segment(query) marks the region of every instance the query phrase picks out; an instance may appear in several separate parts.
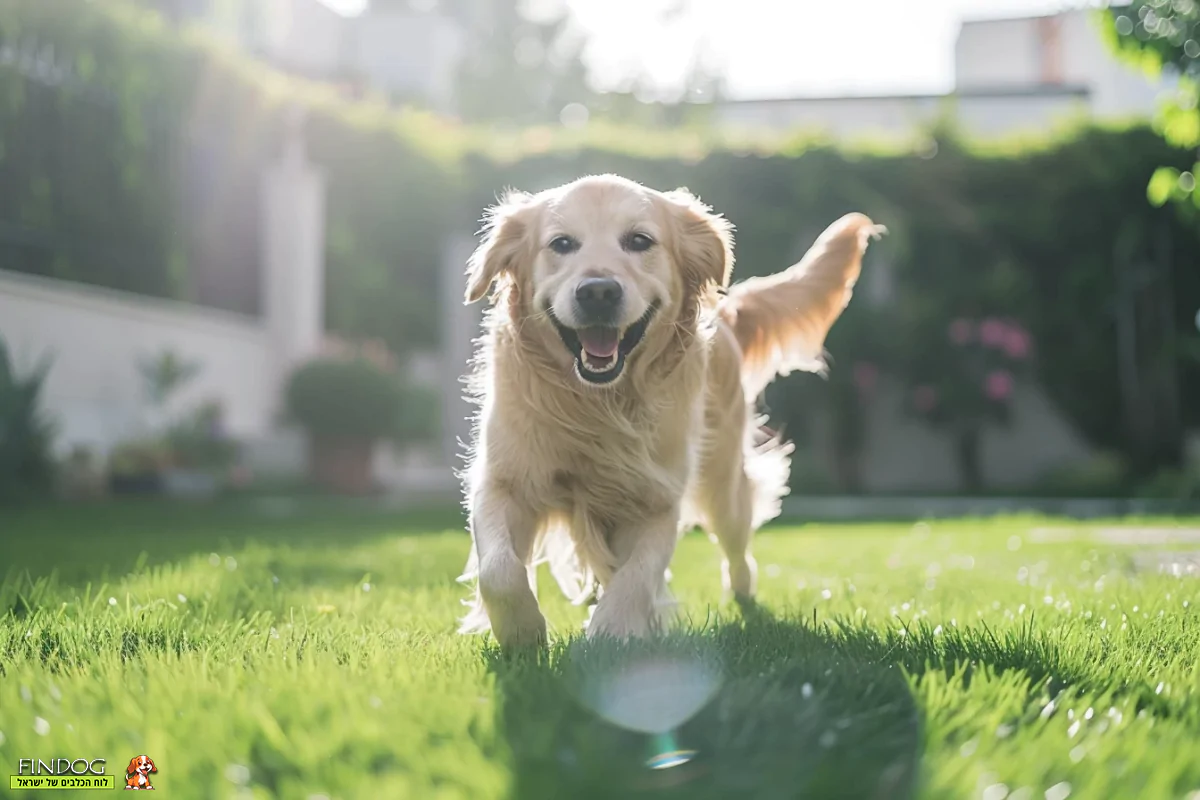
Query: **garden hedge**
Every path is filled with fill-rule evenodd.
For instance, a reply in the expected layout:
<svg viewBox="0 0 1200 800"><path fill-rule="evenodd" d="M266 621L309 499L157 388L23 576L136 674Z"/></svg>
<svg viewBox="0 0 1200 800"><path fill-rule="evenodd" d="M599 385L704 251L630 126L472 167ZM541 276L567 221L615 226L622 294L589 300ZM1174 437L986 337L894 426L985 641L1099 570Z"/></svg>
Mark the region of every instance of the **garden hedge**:
<svg viewBox="0 0 1200 800"><path fill-rule="evenodd" d="M737 142L710 130L629 130L595 123L580 131L487 131L388 106L371 98L343 99L333 88L273 72L199 33L170 28L153 13L119 3L54 0L0 0L0 268L20 269L160 296L197 299L194 253L212 231L231 231L242 215L210 209L205 228L183 202L175 159L185 142L200 140L224 145L203 172L211 196L244 203L257 170L278 146L286 112L305 108L311 151L329 179L327 286L328 325L341 334L381 337L399 352L436 346L441 250L449 233L473 229L484 209L505 186L536 190L591 172L616 172L660 188L688 186L738 226L738 277L777 270L798 257L827 223L848 210L863 210L891 229L870 257L893 268L893 301L881 306L857 300L836 328L828 345L837 366L818 390L839 411L843 445L852 448L860 434L847 365L868 362L910 384L939 363L951 319L1001 316L1020 323L1035 339L1035 373L1053 400L1092 442L1158 463L1177 459L1179 424L1171 419L1166 390L1148 389L1122 400L1115 317L1131 303L1141 303L1138 320L1172 318L1172 333L1141 334L1149 378L1180 375L1179 397L1200 397L1200 366L1183 353L1200 291L1200 230L1177 209L1153 207L1146 199L1146 181L1158 166L1191 169L1195 154L1166 144L1148 125L1076 127L1041 140L986 147L968 142L944 124L892 149L843 148L805 135ZM773 400L786 422L814 384L797 377L773 389ZM1192 427L1200 424L1200 403L1176 409ZM1130 403L1152 419L1148 429L1131 424ZM1169 290L1144 294L1156 282Z"/></svg>

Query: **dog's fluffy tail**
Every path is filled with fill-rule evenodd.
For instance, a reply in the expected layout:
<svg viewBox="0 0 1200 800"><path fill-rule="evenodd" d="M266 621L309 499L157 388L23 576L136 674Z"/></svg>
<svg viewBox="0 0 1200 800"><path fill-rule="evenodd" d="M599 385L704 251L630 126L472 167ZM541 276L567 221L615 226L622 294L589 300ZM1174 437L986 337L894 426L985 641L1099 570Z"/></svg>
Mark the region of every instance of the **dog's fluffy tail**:
<svg viewBox="0 0 1200 800"><path fill-rule="evenodd" d="M822 372L825 366L823 345L829 330L847 305L861 269L862 258L870 241L887 231L860 213L850 213L836 221L824 231L801 261L784 271L773 275L751 278L732 286L719 307L719 314L733 330L743 354L742 380L747 399L753 402L776 377L798 370Z"/></svg>

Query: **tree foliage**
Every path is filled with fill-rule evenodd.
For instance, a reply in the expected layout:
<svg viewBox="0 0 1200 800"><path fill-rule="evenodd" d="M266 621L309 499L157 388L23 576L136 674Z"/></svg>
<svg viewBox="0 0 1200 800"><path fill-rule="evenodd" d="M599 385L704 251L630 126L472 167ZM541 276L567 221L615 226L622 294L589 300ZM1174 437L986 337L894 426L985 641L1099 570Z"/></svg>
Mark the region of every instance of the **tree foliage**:
<svg viewBox="0 0 1200 800"><path fill-rule="evenodd" d="M1181 148L1200 148L1200 5L1192 0L1134 0L1128 4L1103 11L1103 31L1111 47L1128 61L1154 77L1168 72L1178 77L1178 85L1173 96L1163 103L1157 119L1157 128L1170 143ZM1200 191L1195 180L1200 168L1199 163L1187 168L1164 166L1154 172L1147 188L1149 199L1157 206L1171 201L1190 201L1200 210Z"/></svg>

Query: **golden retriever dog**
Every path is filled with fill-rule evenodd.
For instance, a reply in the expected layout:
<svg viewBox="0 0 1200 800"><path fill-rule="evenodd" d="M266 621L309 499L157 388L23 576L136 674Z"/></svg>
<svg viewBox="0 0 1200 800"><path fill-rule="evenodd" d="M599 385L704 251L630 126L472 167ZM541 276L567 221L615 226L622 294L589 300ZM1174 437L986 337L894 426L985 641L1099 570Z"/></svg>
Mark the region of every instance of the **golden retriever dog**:
<svg viewBox="0 0 1200 800"><path fill-rule="evenodd" d="M471 456L463 477L472 548L462 581L475 584L461 633L492 632L503 648L540 644L546 639L546 623L536 598L536 567L546 561L559 585L576 604L595 599L586 635L626 639L654 634L669 620L668 569L680 535L695 524L703 527L723 553L723 585L741 600L755 593L756 566L750 550L753 531L777 515L787 486L790 446L763 433L755 408L760 393L777 376L796 370L822 371L824 339L849 300L869 240L884 230L862 214L850 214L831 224L801 261L784 272L729 285L734 260L732 225L684 189L661 193L617 176L591 176L536 194L510 192L486 216L482 241L467 267L466 302L492 297L469 382L478 408Z"/></svg>

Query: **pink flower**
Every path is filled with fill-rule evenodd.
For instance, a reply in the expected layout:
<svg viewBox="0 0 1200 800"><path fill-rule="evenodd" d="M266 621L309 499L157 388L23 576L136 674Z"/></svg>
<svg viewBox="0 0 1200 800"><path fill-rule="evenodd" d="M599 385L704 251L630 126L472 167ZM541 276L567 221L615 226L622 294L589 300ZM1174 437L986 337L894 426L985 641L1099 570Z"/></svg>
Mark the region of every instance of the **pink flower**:
<svg viewBox="0 0 1200 800"><path fill-rule="evenodd" d="M992 347L1000 347L1004 345L1006 341L1009 329L1002 321L992 318L988 318L983 321L980 326L980 340L985 346Z"/></svg>
<svg viewBox="0 0 1200 800"><path fill-rule="evenodd" d="M937 391L934 387L926 385L922 385L915 388L913 392L913 401L916 408L923 413L927 413L933 410L938 404L938 395Z"/></svg>
<svg viewBox="0 0 1200 800"><path fill-rule="evenodd" d="M1001 401L1009 398L1013 392L1014 382L1011 374L1004 370L994 370L987 375L984 386L985 393L990 400Z"/></svg>
<svg viewBox="0 0 1200 800"><path fill-rule="evenodd" d="M853 379L859 391L865 394L870 392L875 388L878 378L878 369L873 363L867 362L859 362L855 364L853 371Z"/></svg>
<svg viewBox="0 0 1200 800"><path fill-rule="evenodd" d="M340 337L332 336L326 336L321 344L320 352L322 356L332 358L344 357L350 351L350 346L348 342Z"/></svg>
<svg viewBox="0 0 1200 800"><path fill-rule="evenodd" d="M1023 360L1028 356L1032 347L1032 340L1030 336L1026 331L1019 327L1013 326L1008 329L1006 339L1004 345L1004 350L1009 357L1018 360Z"/></svg>
<svg viewBox="0 0 1200 800"><path fill-rule="evenodd" d="M950 325L948 331L949 337L954 344L961 346L968 344L973 338L974 330L971 322L966 319L960 318L953 321Z"/></svg>

